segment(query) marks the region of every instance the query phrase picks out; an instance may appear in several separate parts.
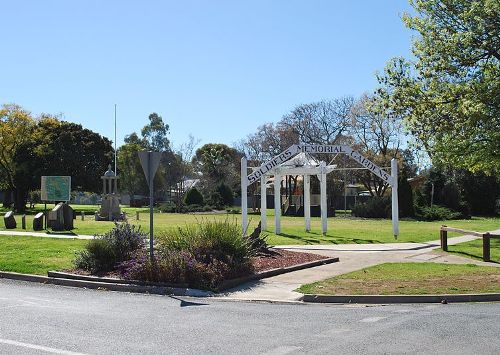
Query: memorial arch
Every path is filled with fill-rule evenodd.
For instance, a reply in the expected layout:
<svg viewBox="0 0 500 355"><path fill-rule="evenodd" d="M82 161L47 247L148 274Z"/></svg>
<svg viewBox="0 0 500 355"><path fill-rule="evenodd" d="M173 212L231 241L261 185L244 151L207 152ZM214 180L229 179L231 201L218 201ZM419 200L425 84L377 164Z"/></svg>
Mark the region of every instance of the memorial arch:
<svg viewBox="0 0 500 355"><path fill-rule="evenodd" d="M392 187L392 224L394 237L399 236L399 223L397 182L398 178L396 158L391 160L391 172L389 173L347 145L293 145L280 154L256 168L248 175L247 159L243 156L241 163L242 229L245 234L248 224L248 211L247 190L248 186L258 181L261 181L261 222L262 230L267 230L266 201L262 196L266 196L266 181L274 175L274 182L275 234L281 234L281 199L280 188L282 176L294 174L304 176L304 207L305 227L306 231L310 231L310 175L317 175L320 182L320 200L322 233L327 234L327 207L326 184L326 175L335 169L335 166L327 166L323 161L317 166L304 166L296 167L283 164L301 153L308 153L345 154L379 177Z"/></svg>

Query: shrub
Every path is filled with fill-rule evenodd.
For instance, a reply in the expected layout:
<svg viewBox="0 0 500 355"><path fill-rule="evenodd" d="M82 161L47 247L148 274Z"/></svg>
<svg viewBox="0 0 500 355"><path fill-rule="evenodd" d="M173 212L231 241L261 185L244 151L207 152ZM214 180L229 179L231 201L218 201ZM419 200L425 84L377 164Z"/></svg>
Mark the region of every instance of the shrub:
<svg viewBox="0 0 500 355"><path fill-rule="evenodd" d="M151 261L143 255L121 264L124 277L156 282L185 283L192 287L216 290L224 280L236 277L251 272L250 256L252 252L247 239L242 237L240 227L236 222L232 223L227 221L203 221L195 225L190 225L172 230L157 237L157 251L155 260Z"/></svg>
<svg viewBox="0 0 500 355"><path fill-rule="evenodd" d="M204 200L203 195L195 188L197 187L193 187L187 192L184 199L184 203L187 205L204 205Z"/></svg>
<svg viewBox="0 0 500 355"><path fill-rule="evenodd" d="M124 223L115 223L115 227L111 230L103 235L96 235L93 240L89 241L84 250L78 253L75 262L76 267L95 273L114 270L115 266L119 263L131 258L136 251L143 248L145 239L148 234L141 232L140 227Z"/></svg>
<svg viewBox="0 0 500 355"><path fill-rule="evenodd" d="M391 212L391 199L388 197L371 197L367 202L356 205L352 210L352 214L357 217L370 218L386 218L390 216Z"/></svg>
<svg viewBox="0 0 500 355"><path fill-rule="evenodd" d="M78 252L74 263L75 267L81 269L89 271L94 274L99 272L112 270L116 261L115 255L110 245L107 241L99 239L94 239L89 241L83 251Z"/></svg>
<svg viewBox="0 0 500 355"><path fill-rule="evenodd" d="M177 206L172 202L167 202L165 203L164 203L159 206L159 210L163 213L173 213L177 212Z"/></svg>
<svg viewBox="0 0 500 355"><path fill-rule="evenodd" d="M453 211L448 208L436 205L431 206L433 207L421 206L416 206L416 211L415 216L416 214L417 219L425 221L446 220L460 219L464 217L462 213Z"/></svg>
<svg viewBox="0 0 500 355"><path fill-rule="evenodd" d="M224 200L220 192L216 191L212 191L210 194L209 200L209 204L213 206L215 209L219 210L223 208L224 206Z"/></svg>

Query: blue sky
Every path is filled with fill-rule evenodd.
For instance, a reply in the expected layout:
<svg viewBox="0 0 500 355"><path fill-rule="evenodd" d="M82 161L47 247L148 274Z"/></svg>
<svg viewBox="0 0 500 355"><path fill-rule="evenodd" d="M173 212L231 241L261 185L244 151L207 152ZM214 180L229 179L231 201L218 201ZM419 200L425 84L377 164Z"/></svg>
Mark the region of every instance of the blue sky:
<svg viewBox="0 0 500 355"><path fill-rule="evenodd" d="M261 0L103 1L6 0L0 2L1 19L0 30L2 53L0 57L0 103L16 103L35 113L62 113L67 121L77 122L113 140L114 104L118 107L118 122L117 143L121 144L125 135L143 128L150 112L158 112L170 126L170 138L175 147L185 142L190 134L204 143L234 143L254 132L259 125L268 122L276 122L293 107L303 103L349 95L357 96L376 88L375 72L382 70L386 61L393 56L409 56L412 33L405 28L400 18L402 13L411 9L405 0L323 0Z"/></svg>

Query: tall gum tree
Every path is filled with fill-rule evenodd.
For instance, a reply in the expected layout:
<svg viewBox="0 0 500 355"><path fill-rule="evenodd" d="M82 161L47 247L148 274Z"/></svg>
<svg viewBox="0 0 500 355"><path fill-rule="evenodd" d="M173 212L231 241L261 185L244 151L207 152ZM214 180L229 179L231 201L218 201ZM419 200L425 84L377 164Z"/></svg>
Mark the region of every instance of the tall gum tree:
<svg viewBox="0 0 500 355"><path fill-rule="evenodd" d="M401 113L408 128L426 149L433 162L463 168L473 172L482 171L491 175L497 174L500 169L500 2L496 0L411 0L411 4L416 9L416 15L405 14L403 18L405 25L418 33L413 43L414 60L395 58L389 61L383 74L378 76L379 82L383 84L379 92L386 105Z"/></svg>
<svg viewBox="0 0 500 355"><path fill-rule="evenodd" d="M15 157L18 148L30 140L35 126L35 121L32 117L30 112L15 104L3 104L0 110L0 179L1 188L6 191L4 198L4 207L10 207L11 202L9 198L13 191L15 196L15 201L19 200L18 185L15 178L16 170L19 164ZM18 209L21 207L17 202L15 208Z"/></svg>

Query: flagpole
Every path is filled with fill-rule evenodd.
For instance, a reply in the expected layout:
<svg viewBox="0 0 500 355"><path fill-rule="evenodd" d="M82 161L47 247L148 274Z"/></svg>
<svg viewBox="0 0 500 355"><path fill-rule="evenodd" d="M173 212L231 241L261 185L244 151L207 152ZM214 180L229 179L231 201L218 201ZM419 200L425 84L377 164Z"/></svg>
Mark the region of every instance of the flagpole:
<svg viewBox="0 0 500 355"><path fill-rule="evenodd" d="M114 108L114 171L116 176L117 174L117 156L116 135L117 137L116 130L116 110L117 106L115 103Z"/></svg>

